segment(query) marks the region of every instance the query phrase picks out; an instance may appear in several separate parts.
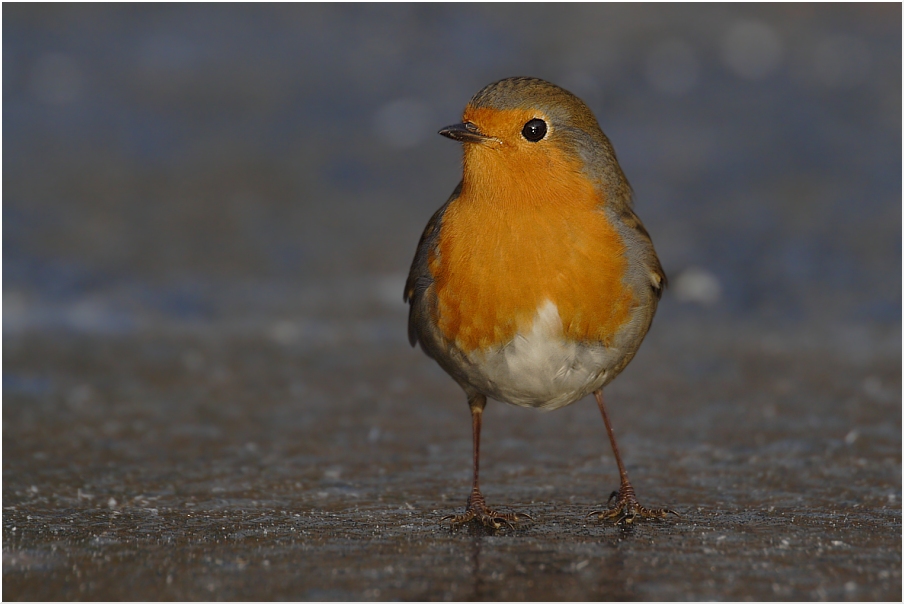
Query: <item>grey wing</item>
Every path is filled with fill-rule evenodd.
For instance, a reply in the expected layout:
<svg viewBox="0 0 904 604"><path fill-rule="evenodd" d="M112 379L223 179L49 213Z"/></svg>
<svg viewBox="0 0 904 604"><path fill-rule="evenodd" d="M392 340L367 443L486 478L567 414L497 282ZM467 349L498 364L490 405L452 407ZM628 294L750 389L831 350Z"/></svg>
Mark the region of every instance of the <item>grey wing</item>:
<svg viewBox="0 0 904 604"><path fill-rule="evenodd" d="M426 312L429 307L429 301L424 299L433 281L429 268L429 259L431 250L435 247L444 212L450 203L457 199L461 191L462 186L460 182L444 205L437 210L428 223L420 239L404 290L404 301L410 304L409 312L408 331L409 341L413 347L419 342L418 334L420 325L427 320Z"/></svg>
<svg viewBox="0 0 904 604"><path fill-rule="evenodd" d="M668 280L656 253L654 249L651 237L639 218L629 205L623 205L617 212L622 223L628 230L622 234L629 238L628 244L637 245L643 259L643 264L649 272L649 278L650 286L657 300L661 299L663 291L668 285Z"/></svg>

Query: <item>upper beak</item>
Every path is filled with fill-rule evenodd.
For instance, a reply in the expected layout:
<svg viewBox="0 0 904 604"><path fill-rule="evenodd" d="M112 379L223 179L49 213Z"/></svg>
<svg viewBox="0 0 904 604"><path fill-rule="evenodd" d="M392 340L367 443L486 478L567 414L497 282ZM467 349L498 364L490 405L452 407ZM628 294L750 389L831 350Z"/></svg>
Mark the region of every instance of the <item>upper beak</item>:
<svg viewBox="0 0 904 604"><path fill-rule="evenodd" d="M438 133L444 136L457 141L465 143L482 143L493 138L480 132L476 125L471 122L466 122L448 126L440 130Z"/></svg>

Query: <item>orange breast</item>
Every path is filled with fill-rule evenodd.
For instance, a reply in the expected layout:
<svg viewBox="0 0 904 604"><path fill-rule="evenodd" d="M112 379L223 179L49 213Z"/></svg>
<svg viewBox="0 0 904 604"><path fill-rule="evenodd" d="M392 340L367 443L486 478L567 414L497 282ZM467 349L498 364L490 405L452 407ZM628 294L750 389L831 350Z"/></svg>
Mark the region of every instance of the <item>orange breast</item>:
<svg viewBox="0 0 904 604"><path fill-rule="evenodd" d="M448 206L444 215L438 247L429 260L438 302L434 319L444 335L466 353L507 343L520 331L529 331L539 307L548 300L555 304L562 320L564 336L572 340L609 342L618 329L627 322L635 302L632 292L625 288L623 279L627 266L624 243L601 210L602 198L582 174L575 160L564 154L544 157L545 165L539 166L533 157L530 162L512 162L512 157L498 151L466 148L464 181L460 197Z"/></svg>

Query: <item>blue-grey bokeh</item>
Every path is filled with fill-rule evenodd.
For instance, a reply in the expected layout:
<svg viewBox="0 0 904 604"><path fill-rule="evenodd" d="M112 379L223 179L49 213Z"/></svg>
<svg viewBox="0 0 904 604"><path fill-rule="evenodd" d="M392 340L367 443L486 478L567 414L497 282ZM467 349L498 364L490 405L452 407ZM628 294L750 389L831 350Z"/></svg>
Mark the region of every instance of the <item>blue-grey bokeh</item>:
<svg viewBox="0 0 904 604"><path fill-rule="evenodd" d="M395 304L402 280L421 229L458 181L459 148L434 132L457 119L469 96L494 79L518 74L544 77L585 98L613 142L674 286L662 312L726 313L744 319L812 324L876 322L893 327L901 321L901 57L897 7L792 5L777 7L568 6L322 5L253 7L25 5L4 9L4 333L60 328L103 332L152 328L160 322L238 320L267 315L297 320L298 295L349 296L349 312L364 312L375 300Z"/></svg>

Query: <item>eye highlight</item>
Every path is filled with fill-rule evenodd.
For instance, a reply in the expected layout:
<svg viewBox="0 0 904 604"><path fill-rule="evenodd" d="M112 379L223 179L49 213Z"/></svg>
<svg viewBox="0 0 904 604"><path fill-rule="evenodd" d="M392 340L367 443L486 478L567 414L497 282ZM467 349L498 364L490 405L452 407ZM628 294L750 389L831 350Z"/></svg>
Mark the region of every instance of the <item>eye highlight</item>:
<svg viewBox="0 0 904 604"><path fill-rule="evenodd" d="M538 117L527 122L524 126L521 133L525 139L531 142L537 142L543 139L547 132L547 123Z"/></svg>

